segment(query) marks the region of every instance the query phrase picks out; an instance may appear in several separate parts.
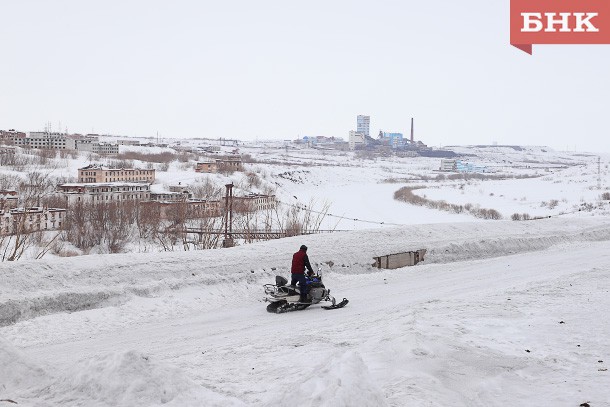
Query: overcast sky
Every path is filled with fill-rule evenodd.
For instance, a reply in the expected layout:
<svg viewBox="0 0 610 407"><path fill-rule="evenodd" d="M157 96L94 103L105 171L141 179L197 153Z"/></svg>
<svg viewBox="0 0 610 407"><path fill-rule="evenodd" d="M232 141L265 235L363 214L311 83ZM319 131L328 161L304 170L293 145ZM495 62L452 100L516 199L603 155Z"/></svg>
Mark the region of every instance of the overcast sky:
<svg viewBox="0 0 610 407"><path fill-rule="evenodd" d="M547 145L558 150L610 151L610 45L535 46L533 57L509 45L509 0L424 1L396 0L312 0L306 1L278 0L178 0L168 1L144 0L98 1L66 0L0 0L0 129L42 130L47 122L72 132L141 136L230 138L249 139L293 139L307 135L346 136L355 128L357 114L370 114L372 136L380 130L409 134L410 118L415 117L416 138L432 146L459 144L512 144Z"/></svg>

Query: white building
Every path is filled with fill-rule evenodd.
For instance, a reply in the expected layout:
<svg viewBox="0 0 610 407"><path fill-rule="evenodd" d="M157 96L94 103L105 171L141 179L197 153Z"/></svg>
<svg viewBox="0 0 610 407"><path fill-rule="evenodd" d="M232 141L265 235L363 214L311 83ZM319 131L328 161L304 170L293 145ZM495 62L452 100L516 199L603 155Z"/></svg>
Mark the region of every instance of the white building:
<svg viewBox="0 0 610 407"><path fill-rule="evenodd" d="M119 154L119 149L118 144L100 143L97 136L68 135L61 133L39 132L31 132L25 137L16 133L11 139L14 144L21 147L26 148L64 150L73 150L97 153L100 154Z"/></svg>
<svg viewBox="0 0 610 407"><path fill-rule="evenodd" d="M66 216L66 210L57 208L30 207L32 208L15 208L8 210L0 210L0 234L26 233L47 230L52 230L61 228Z"/></svg>
<svg viewBox="0 0 610 407"><path fill-rule="evenodd" d="M440 171L447 171L449 172L456 171L457 167L457 161L454 159L441 159Z"/></svg>
<svg viewBox="0 0 610 407"><path fill-rule="evenodd" d="M106 203L130 201L141 201L150 199L150 184L144 183L132 183L110 182L108 183L72 183L60 185L58 188L59 192L63 194L67 202L70 204L81 202L86 203Z"/></svg>
<svg viewBox="0 0 610 407"><path fill-rule="evenodd" d="M119 152L119 145L117 144L103 143L95 143L97 144L93 144L93 152L99 154L118 154Z"/></svg>
<svg viewBox="0 0 610 407"><path fill-rule="evenodd" d="M364 134L356 131L350 131L349 134L349 142L348 140L349 148L350 150L354 150L360 147L362 147L366 145L365 136Z"/></svg>
<svg viewBox="0 0 610 407"><path fill-rule="evenodd" d="M124 140L117 140L117 144L120 145L140 146L140 141L138 140L122 139Z"/></svg>
<svg viewBox="0 0 610 407"><path fill-rule="evenodd" d="M241 197L233 197L234 203L237 208L244 210L253 212L255 211L273 209L277 203L274 195L251 194Z"/></svg>
<svg viewBox="0 0 610 407"><path fill-rule="evenodd" d="M370 136L369 130L370 128L370 116L361 115L357 115L357 129L356 131L363 134L368 137Z"/></svg>
<svg viewBox="0 0 610 407"><path fill-rule="evenodd" d="M24 137L14 137L12 140L14 144L24 148L47 149L68 149L72 146L68 145L66 134L60 133L38 132L30 132L28 136Z"/></svg>
<svg viewBox="0 0 610 407"><path fill-rule="evenodd" d="M170 192L165 191L161 192L150 192L150 201L167 202L185 202L192 197L192 194L183 192Z"/></svg>

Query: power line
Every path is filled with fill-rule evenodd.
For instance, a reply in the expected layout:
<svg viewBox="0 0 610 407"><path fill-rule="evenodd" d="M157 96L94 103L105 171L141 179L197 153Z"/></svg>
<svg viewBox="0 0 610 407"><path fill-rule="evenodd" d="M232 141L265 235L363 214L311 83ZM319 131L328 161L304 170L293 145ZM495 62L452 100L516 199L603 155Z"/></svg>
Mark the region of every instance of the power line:
<svg viewBox="0 0 610 407"><path fill-rule="evenodd" d="M370 224L384 225L395 226L407 226L406 224L402 224L383 222L367 220L352 217L336 215L327 212L317 211L313 209L309 208L305 204L301 204L302 206L297 205L281 201L276 199L278 203L286 206L296 208L302 210L308 211L312 213L328 216L334 218ZM235 187L247 193L252 194L256 194L255 192L246 190L242 188Z"/></svg>

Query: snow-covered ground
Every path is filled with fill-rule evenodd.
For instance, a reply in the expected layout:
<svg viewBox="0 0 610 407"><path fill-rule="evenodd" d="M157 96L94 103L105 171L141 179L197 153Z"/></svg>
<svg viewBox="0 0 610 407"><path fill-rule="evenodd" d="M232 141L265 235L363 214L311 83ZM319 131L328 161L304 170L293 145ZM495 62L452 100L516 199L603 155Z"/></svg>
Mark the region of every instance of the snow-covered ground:
<svg viewBox="0 0 610 407"><path fill-rule="evenodd" d="M609 406L610 324L605 314L610 307L610 221L608 203L599 198L607 189L607 157L602 158L599 175L596 156L553 152L540 148L521 150L499 148L462 148L469 161L508 176L503 180L430 180L438 174L439 158L361 160L344 153L261 151L248 169L276 187L279 200L291 204L330 202L328 222L341 232L296 237L216 250L157 253L133 253L26 260L0 265L0 405L37 406L502 406ZM276 274L288 276L291 256L302 243L308 245L311 261L322 268L325 284L338 299L347 298L351 301L344 309L327 311L315 305L303 311L277 315L266 313L262 284L273 282ZM393 201L393 192L403 186L422 186L414 192L431 199L498 209L505 219L493 222ZM373 256L427 248L424 263L391 271L372 268ZM157 172L160 185L187 182L206 176L182 170L176 163L167 171ZM543 220L510 221L511 214L526 212ZM61 171L72 172L83 163L70 162ZM516 179L511 176L537 174L541 177ZM298 164L278 164L282 160Z"/></svg>
<svg viewBox="0 0 610 407"><path fill-rule="evenodd" d="M604 315L610 304L610 218L548 219L526 222L507 221L421 225L292 238L226 249L180 253L93 256L2 264L3 284L0 293L0 338L0 398L31 406L77 405L88 406L216 405L395 406L577 405L586 401L593 406L609 406L608 374L610 325ZM325 282L335 296L351 299L346 308L327 312L314 305L304 311L277 315L266 313L262 287L277 274L287 275L290 256L302 242L309 246L311 259L322 267ZM426 261L414 267L381 271L371 267L373 256L427 247Z"/></svg>

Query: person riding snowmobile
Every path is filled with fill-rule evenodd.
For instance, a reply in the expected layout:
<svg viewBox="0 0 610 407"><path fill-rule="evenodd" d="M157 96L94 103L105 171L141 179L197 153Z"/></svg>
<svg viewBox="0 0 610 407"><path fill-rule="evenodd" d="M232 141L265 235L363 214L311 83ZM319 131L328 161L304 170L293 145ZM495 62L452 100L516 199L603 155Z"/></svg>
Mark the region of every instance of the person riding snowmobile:
<svg viewBox="0 0 610 407"><path fill-rule="evenodd" d="M291 273L291 285L295 286L298 281L300 290L300 302L311 302L307 299L305 269L307 269L309 277L314 274L314 273L307 255L307 248L305 245L301 245L299 251L293 254Z"/></svg>

